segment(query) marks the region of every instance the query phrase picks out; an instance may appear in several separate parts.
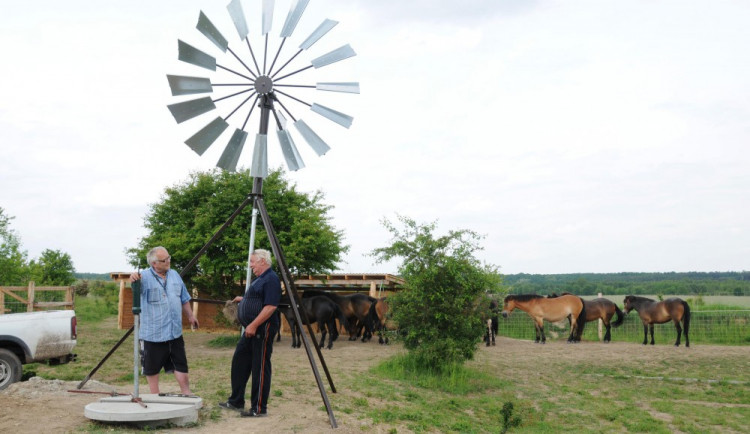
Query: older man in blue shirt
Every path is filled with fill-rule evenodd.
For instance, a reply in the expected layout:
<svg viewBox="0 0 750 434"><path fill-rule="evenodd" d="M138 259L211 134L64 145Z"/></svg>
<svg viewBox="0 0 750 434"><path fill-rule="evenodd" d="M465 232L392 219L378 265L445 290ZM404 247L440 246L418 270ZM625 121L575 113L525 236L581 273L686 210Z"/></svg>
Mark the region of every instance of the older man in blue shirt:
<svg viewBox="0 0 750 434"><path fill-rule="evenodd" d="M163 367L166 373L174 372L182 394L191 395L188 374L188 367L182 331L182 314L185 314L191 326L198 327L199 324L190 307L190 297L179 273L170 269L171 257L164 247L159 246L150 250L147 255L147 260L151 267L143 272L131 274L131 282L141 280L141 307L139 336L143 351L143 373L146 377L151 393L159 393L159 373Z"/></svg>

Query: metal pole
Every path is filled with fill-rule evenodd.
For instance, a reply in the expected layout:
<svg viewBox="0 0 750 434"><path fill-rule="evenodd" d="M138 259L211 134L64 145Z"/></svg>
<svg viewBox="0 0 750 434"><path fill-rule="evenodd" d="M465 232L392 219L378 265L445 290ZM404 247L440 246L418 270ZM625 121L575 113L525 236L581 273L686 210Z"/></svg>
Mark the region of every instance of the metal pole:
<svg viewBox="0 0 750 434"><path fill-rule="evenodd" d="M131 285L132 295L133 297L132 310L134 321L134 392L133 396L136 401L139 397L139 368L140 364L139 349L139 318L141 311L141 294L140 281L134 281Z"/></svg>
<svg viewBox="0 0 750 434"><path fill-rule="evenodd" d="M250 232L250 238L248 252L248 256L246 278L246 282L245 293L250 287L252 275L251 269L249 264L254 248L255 236L258 211L254 204L252 211L251 225Z"/></svg>

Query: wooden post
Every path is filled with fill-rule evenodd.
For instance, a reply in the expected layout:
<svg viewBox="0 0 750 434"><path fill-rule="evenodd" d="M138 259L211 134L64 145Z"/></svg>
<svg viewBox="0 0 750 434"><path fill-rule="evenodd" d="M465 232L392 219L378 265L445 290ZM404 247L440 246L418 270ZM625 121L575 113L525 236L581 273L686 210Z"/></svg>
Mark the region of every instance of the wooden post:
<svg viewBox="0 0 750 434"><path fill-rule="evenodd" d="M3 315L5 312L5 306L4 295L5 295L1 288L0 289L0 315Z"/></svg>
<svg viewBox="0 0 750 434"><path fill-rule="evenodd" d="M369 295L374 298L377 298L377 285L373 280L370 285Z"/></svg>
<svg viewBox="0 0 750 434"><path fill-rule="evenodd" d="M27 300L27 312L33 312L34 308L35 289L35 285L34 281L30 281L28 285Z"/></svg>
<svg viewBox="0 0 750 434"><path fill-rule="evenodd" d="M65 303L70 303L70 305L66 306L66 310L70 310L75 308L73 303L74 297L74 288L75 287L71 286L66 290L65 299Z"/></svg>
<svg viewBox="0 0 750 434"><path fill-rule="evenodd" d="M601 318L599 318L598 321L598 336L600 341L604 340L603 339L603 322ZM598 293L598 297L600 298L602 297L602 293Z"/></svg>

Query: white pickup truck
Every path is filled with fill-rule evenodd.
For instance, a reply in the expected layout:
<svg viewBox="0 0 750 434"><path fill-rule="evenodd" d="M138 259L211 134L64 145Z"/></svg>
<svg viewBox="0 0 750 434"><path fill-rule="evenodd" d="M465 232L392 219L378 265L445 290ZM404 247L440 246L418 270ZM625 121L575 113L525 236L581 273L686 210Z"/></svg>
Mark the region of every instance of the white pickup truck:
<svg viewBox="0 0 750 434"><path fill-rule="evenodd" d="M77 341L77 324L74 310L55 310L24 313L17 313L0 315L0 390L7 388L11 384L20 380L22 376L22 364L38 362L48 362L52 365L66 363L76 358L72 351Z"/></svg>

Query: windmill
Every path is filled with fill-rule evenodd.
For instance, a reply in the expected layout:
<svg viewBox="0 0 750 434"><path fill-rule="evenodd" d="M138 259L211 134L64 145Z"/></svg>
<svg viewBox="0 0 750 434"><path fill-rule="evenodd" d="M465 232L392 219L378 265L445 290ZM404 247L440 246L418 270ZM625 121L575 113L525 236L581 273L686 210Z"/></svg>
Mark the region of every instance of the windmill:
<svg viewBox="0 0 750 434"><path fill-rule="evenodd" d="M289 117L296 132L319 157L331 148L303 119L297 118L289 108L293 105L303 105L310 111L346 128L351 126L353 117L316 102L308 102L292 94L302 89L353 94L359 94L359 82L329 82L301 83L294 81L308 70L316 70L357 55L348 43L314 58L295 70L295 61L298 65L314 45L339 23L327 18L293 50L284 50L287 40L291 38L310 0L293 0L280 33L280 43L270 42L274 9L274 0L262 0L260 30L263 42L262 47L253 46L249 37L250 29L240 0L232 0L226 8L235 28L237 45L230 48L230 42L202 10L198 15L197 30L223 54L221 60L178 38L178 60L212 72L215 77L167 75L172 96L189 99L167 105L177 123L184 123L214 110L221 113L184 141L197 155L203 155L234 122L234 129L216 164L221 169L235 171L244 149L255 114L259 122L253 145L250 173L254 180L252 192L226 223L225 228L246 205L253 203L249 255L253 249L257 214L264 225L298 324L302 324L297 304L298 297L294 283L262 196L263 179L268 176L268 140L270 125L273 118L279 145L288 169L293 172L306 167L287 123ZM337 426L306 336L303 332L303 342L332 426ZM309 321L304 321L334 393L335 388ZM217 237L222 228L185 268L190 268ZM250 270L248 266L246 282L250 285ZM215 94L222 95L194 97L201 94Z"/></svg>

